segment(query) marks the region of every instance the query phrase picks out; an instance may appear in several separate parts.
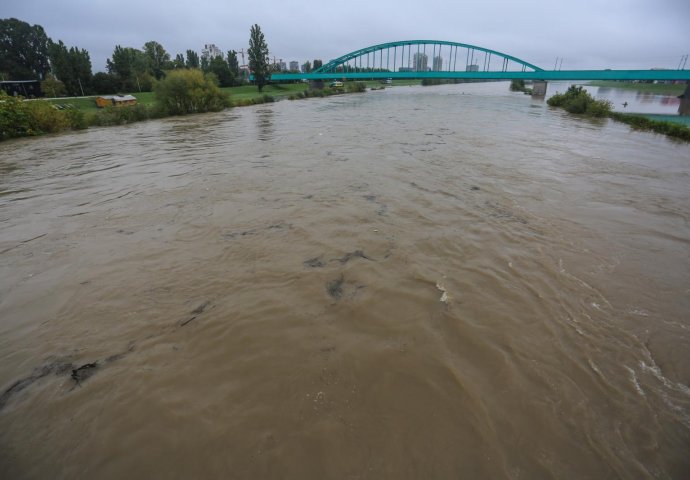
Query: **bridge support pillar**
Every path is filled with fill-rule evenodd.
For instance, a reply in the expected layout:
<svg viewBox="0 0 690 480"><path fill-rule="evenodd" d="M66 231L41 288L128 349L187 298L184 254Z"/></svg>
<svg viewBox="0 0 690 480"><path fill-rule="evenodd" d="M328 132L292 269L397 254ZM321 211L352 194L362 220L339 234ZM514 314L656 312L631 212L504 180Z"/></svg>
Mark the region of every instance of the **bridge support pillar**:
<svg viewBox="0 0 690 480"><path fill-rule="evenodd" d="M547 85L547 81L539 80L535 80L533 81L532 90L532 97L543 97L546 95Z"/></svg>
<svg viewBox="0 0 690 480"><path fill-rule="evenodd" d="M679 96L680 102L678 111L679 115L686 116L690 115L690 81L687 82L685 92Z"/></svg>

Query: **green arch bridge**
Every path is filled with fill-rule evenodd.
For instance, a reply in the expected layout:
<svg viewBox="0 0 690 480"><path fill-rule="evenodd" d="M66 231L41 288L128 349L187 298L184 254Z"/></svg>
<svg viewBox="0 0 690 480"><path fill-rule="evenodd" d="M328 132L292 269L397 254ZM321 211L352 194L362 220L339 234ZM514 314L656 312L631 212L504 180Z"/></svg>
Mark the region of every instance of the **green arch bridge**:
<svg viewBox="0 0 690 480"><path fill-rule="evenodd" d="M308 73L275 73L271 75L271 81L298 80L394 79L472 79L495 80L506 79L543 80L690 80L690 70L685 69L615 70L547 70L510 55L475 45L437 40L405 40L374 45L351 52L335 59Z"/></svg>

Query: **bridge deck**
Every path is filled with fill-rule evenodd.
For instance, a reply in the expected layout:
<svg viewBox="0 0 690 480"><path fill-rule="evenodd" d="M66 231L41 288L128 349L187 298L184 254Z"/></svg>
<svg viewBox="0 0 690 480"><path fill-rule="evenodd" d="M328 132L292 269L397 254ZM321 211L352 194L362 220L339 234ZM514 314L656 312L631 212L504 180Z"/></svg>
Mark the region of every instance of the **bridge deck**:
<svg viewBox="0 0 690 480"><path fill-rule="evenodd" d="M573 70L551 71L543 70L539 71L505 71L461 72L436 71L420 72L368 72L346 73L280 73L271 75L271 80L279 81L284 80L296 80L375 79L422 79L426 78L435 79L460 79L505 80L519 79L532 80L667 80L690 81L690 70Z"/></svg>

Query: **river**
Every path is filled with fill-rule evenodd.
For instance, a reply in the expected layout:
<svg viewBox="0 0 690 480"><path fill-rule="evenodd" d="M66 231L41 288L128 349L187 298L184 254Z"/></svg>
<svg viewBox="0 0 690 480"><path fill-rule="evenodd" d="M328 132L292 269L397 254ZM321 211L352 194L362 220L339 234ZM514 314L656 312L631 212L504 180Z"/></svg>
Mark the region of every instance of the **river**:
<svg viewBox="0 0 690 480"><path fill-rule="evenodd" d="M688 478L690 455L690 146L606 120L584 120L515 92L504 82L432 87L397 87L380 91L274 104L0 143L0 477L16 479L224 478L377 479Z"/></svg>

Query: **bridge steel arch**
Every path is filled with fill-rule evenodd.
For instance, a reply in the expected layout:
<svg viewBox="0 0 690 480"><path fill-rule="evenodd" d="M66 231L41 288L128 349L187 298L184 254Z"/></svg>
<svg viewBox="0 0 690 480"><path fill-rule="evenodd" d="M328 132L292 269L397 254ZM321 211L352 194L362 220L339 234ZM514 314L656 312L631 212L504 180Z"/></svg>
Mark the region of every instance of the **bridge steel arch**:
<svg viewBox="0 0 690 480"><path fill-rule="evenodd" d="M428 71L441 72L486 72L493 71L508 72L509 62L515 62L518 66L518 71L525 72L529 69L535 72L544 71L540 67L508 54L478 46L464 43L436 40L404 40L370 46L348 53L332 60L311 72L313 74L329 74L371 72L385 72L396 73L396 68L401 67L397 72L424 72ZM423 53L426 58L424 62L424 70L419 68L421 62L417 62L412 66L413 59L422 57L413 56L413 47L417 47L415 54ZM432 49L432 68L428 70L426 52L428 45ZM491 69L492 57L501 59L501 70ZM466 54L465 61L460 64L461 68L459 71L457 58L459 48ZM444 46L448 56L445 69L442 65L443 60L441 54ZM479 65L480 58L474 55L478 52L483 53L484 57ZM385 66L383 56L384 50L386 54ZM393 61L389 56L393 49ZM437 56L442 58L439 62L435 61ZM407 48L407 58L404 56ZM366 66L363 64L366 57Z"/></svg>
<svg viewBox="0 0 690 480"><path fill-rule="evenodd" d="M330 61L309 73L271 73L271 81L326 80L411 79L453 79L508 80L516 79L549 81L564 80L674 80L690 81L690 70L683 69L675 70L546 70L516 57L494 50L470 44L438 40L403 40L370 46L348 53ZM417 63L411 68L414 58L413 53L426 53L431 47L432 68L419 69ZM446 58L445 66L434 63L434 57L441 56L442 51ZM500 67L496 67L496 62L492 59L500 58ZM460 51L465 54L465 58L457 58ZM384 52L387 58L384 63ZM250 81L254 77L250 73Z"/></svg>

